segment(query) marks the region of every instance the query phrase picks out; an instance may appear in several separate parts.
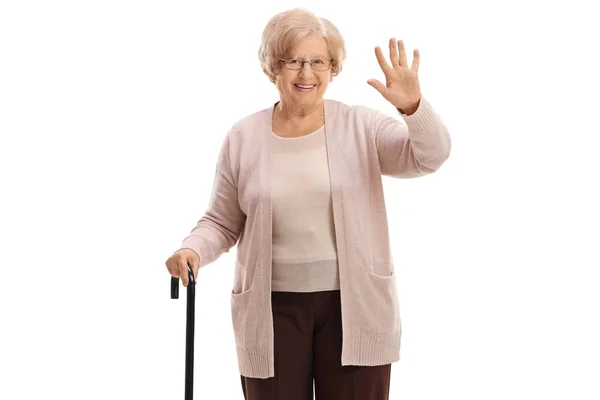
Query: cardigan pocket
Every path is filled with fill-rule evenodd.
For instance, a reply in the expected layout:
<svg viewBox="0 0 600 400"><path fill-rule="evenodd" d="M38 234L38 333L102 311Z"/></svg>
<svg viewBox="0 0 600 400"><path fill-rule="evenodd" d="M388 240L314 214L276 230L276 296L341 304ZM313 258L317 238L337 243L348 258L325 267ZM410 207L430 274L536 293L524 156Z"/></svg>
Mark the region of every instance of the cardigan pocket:
<svg viewBox="0 0 600 400"><path fill-rule="evenodd" d="M246 267L236 259L234 277L234 282L231 294L231 309L232 321L236 345L239 347L252 347L253 343L256 339L252 329L254 321L250 320L249 311L252 303L253 283L249 281L249 278Z"/></svg>
<svg viewBox="0 0 600 400"><path fill-rule="evenodd" d="M231 293L231 320L233 327L233 332L235 339L235 343L237 347L255 347L256 335L254 331L255 322L249 315L252 302L252 286L250 288L240 293Z"/></svg>
<svg viewBox="0 0 600 400"><path fill-rule="evenodd" d="M242 294L250 289L252 285L250 282L248 282L249 279L246 267L236 259L235 261L234 278L233 287L231 293L233 295L238 295Z"/></svg>
<svg viewBox="0 0 600 400"><path fill-rule="evenodd" d="M399 309L397 301L396 280L394 271L389 275L384 276L373 273L369 271L368 276L369 293L373 294L368 303L368 317L370 327L379 333L395 333L400 330Z"/></svg>
<svg viewBox="0 0 600 400"><path fill-rule="evenodd" d="M394 268L389 264L391 263L376 263L378 264L373 263L368 270L368 273L375 276L383 279L388 278L394 275Z"/></svg>
<svg viewBox="0 0 600 400"><path fill-rule="evenodd" d="M252 332L253 322L249 315L249 310L252 298L251 299L252 287L247 290L237 294L232 292L231 297L231 308L232 322L235 340L237 347L252 347L255 345Z"/></svg>

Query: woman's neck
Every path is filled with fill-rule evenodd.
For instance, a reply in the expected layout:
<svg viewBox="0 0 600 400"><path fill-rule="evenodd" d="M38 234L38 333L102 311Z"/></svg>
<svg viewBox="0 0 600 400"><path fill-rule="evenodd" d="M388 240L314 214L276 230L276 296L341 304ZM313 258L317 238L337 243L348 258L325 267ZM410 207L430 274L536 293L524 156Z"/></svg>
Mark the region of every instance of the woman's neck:
<svg viewBox="0 0 600 400"><path fill-rule="evenodd" d="M294 124L303 124L322 119L323 115L323 100L317 103L304 106L301 106L290 104L281 101L275 105L275 109L274 112L276 120L290 122Z"/></svg>

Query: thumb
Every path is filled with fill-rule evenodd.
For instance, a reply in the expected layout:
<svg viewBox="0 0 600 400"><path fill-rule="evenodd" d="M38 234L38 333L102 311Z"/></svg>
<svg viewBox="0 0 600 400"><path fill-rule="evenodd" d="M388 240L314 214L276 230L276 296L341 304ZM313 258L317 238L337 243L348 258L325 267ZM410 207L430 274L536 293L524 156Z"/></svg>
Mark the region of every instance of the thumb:
<svg viewBox="0 0 600 400"><path fill-rule="evenodd" d="M367 82L369 85L373 87L383 95L385 95L386 92L388 88L382 83L379 81L375 79L369 79Z"/></svg>

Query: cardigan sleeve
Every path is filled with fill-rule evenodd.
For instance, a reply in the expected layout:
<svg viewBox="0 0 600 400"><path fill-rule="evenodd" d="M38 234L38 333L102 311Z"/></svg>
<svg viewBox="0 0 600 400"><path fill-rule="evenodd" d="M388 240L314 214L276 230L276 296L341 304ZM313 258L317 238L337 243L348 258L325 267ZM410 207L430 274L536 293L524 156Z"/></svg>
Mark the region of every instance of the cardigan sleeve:
<svg viewBox="0 0 600 400"><path fill-rule="evenodd" d="M220 152L214 178L212 192L207 210L190 233L183 241L180 248L186 248L194 250L200 256L200 268L217 260L224 252L228 252L238 241L246 221L246 216L240 207L238 199L238 189L232 177L232 171L229 160L229 135L224 141Z"/></svg>
<svg viewBox="0 0 600 400"><path fill-rule="evenodd" d="M422 97L416 112L410 115L400 114L403 120L393 118L378 111L374 111L373 128L381 171L383 175L399 178L413 178L432 173L438 170L449 156L451 147L451 139L445 125L426 99Z"/></svg>

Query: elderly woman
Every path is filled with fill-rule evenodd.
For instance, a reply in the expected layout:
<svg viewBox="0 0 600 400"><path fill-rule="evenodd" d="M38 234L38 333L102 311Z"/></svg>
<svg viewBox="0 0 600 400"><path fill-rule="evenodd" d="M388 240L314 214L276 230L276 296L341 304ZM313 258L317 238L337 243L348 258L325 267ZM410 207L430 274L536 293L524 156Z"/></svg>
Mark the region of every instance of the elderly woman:
<svg viewBox="0 0 600 400"><path fill-rule="evenodd" d="M398 119L362 105L352 106L324 97L329 83L341 72L345 56L344 41L334 24L300 8L274 15L263 32L259 55L264 73L277 88L281 97L275 103L234 123L220 148L211 201L205 214L166 263L169 273L188 284L187 269L190 264L196 277L199 269L217 260L225 252L238 245L231 298L232 318L243 394L247 400L313 400L313 390L317 400L388 400L391 364L400 359L401 322L381 176L404 178L422 177L437 171L449 156L451 142L446 127L421 93L418 77L419 53L416 49L410 67L402 41L389 40L389 64L378 46L374 52L385 77L385 84L375 80L367 81L389 102Z"/></svg>

